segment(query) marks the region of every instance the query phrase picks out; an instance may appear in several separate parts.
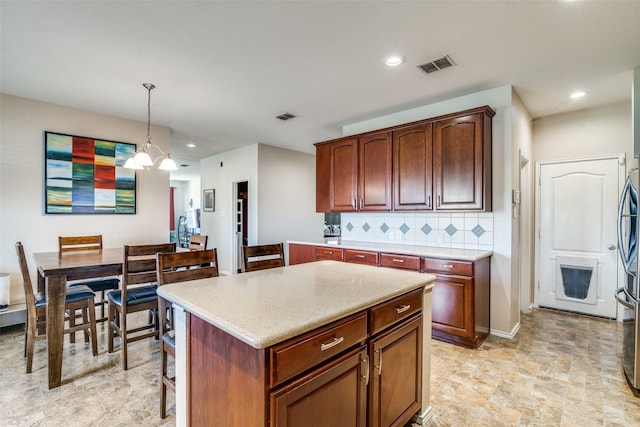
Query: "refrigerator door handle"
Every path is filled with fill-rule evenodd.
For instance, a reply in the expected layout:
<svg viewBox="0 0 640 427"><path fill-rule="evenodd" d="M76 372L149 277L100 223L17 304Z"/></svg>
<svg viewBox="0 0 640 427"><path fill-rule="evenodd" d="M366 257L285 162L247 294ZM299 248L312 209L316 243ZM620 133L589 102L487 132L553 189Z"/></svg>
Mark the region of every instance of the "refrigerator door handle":
<svg viewBox="0 0 640 427"><path fill-rule="evenodd" d="M621 304L626 307L630 309L634 309L634 305L630 303L624 299L619 296L620 293L625 293L626 296L625 288L621 287L616 290L615 295L615 299Z"/></svg>

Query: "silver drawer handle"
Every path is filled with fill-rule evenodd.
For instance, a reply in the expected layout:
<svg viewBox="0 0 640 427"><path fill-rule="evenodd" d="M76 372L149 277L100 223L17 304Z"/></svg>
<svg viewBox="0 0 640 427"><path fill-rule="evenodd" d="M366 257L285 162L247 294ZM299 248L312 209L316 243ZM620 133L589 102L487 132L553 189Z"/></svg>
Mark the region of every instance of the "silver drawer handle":
<svg viewBox="0 0 640 427"><path fill-rule="evenodd" d="M400 259L392 259L393 262L404 263L405 261L406 260Z"/></svg>
<svg viewBox="0 0 640 427"><path fill-rule="evenodd" d="M334 253L331 251L323 251L324 254L332 255Z"/></svg>
<svg viewBox="0 0 640 427"><path fill-rule="evenodd" d="M444 268L454 268L454 266L450 264L441 264L440 266Z"/></svg>
<svg viewBox="0 0 640 427"><path fill-rule="evenodd" d="M365 258L365 255L360 255L356 254L355 257L360 258Z"/></svg>
<svg viewBox="0 0 640 427"><path fill-rule="evenodd" d="M410 309L411 306L409 305L403 305L399 307L396 307L395 309L398 315Z"/></svg>
<svg viewBox="0 0 640 427"><path fill-rule="evenodd" d="M341 337L339 338L333 337L331 342L327 343L326 344L322 343L320 348L322 352L333 347L343 342L344 338L345 337Z"/></svg>

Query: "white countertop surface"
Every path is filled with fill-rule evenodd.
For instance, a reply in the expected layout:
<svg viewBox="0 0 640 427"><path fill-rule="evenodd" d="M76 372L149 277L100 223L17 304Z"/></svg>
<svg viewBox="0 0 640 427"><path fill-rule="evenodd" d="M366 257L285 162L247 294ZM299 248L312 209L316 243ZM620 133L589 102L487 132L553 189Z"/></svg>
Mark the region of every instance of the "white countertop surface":
<svg viewBox="0 0 640 427"><path fill-rule="evenodd" d="M166 285L157 288L159 295L224 331L257 349L263 349L410 291L423 287L430 291L435 276L429 274L333 261L316 262L259 271Z"/></svg>
<svg viewBox="0 0 640 427"><path fill-rule="evenodd" d="M476 261L483 258L492 256L493 252L486 250L478 250L458 249L428 246L408 245L343 240L340 238L324 238L324 239L297 241L288 241L288 243L321 246L332 246L344 249L350 249L411 255L433 258L452 259L466 261Z"/></svg>

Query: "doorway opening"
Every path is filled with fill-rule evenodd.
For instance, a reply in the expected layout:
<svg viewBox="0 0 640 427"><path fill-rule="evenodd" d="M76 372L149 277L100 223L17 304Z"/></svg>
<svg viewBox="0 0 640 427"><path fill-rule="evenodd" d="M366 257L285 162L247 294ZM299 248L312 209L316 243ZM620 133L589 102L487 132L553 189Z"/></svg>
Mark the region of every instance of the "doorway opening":
<svg viewBox="0 0 640 427"><path fill-rule="evenodd" d="M236 182L235 195L236 193L236 210L235 214L236 234L236 244L237 248L236 253L236 273L242 273L242 245L248 245L248 181Z"/></svg>

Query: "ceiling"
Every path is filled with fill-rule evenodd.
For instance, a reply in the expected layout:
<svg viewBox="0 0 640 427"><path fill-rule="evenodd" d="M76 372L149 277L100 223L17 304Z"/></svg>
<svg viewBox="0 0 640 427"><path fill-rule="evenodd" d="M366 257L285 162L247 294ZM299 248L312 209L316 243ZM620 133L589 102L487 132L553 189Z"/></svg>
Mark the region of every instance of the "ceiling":
<svg viewBox="0 0 640 427"><path fill-rule="evenodd" d="M187 179L199 171L198 159L250 144L262 143L314 154L313 143L342 136L342 126L386 114L504 85L512 85L533 118L631 100L632 70L640 65L640 1L375 1L195 1L0 1L1 37L0 89L3 93L146 122L147 92L141 84L148 81L157 85L151 96L151 123L172 128L171 151L178 164L191 164L172 174L172 179ZM448 54L457 65L428 75L417 66ZM394 68L384 65L384 58L393 53L403 56L406 62ZM588 94L580 100L569 100L569 94L578 88ZM287 111L298 117L284 122L274 117ZM192 150L184 146L189 142L198 145Z"/></svg>

